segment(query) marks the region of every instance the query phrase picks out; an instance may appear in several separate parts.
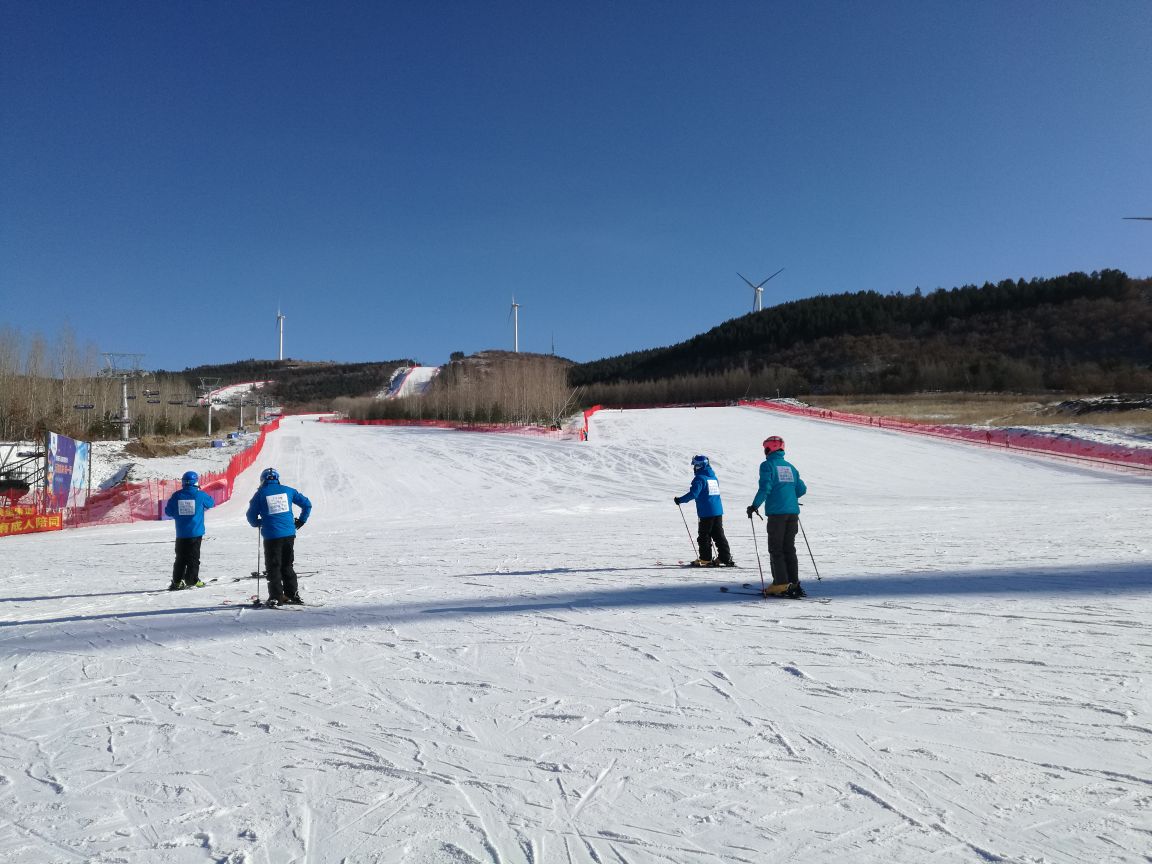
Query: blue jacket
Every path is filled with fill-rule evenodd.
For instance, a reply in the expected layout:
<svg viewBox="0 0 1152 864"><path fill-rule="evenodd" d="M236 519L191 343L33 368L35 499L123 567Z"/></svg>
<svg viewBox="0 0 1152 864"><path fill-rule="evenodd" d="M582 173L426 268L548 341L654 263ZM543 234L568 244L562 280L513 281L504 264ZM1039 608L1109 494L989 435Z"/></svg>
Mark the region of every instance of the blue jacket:
<svg viewBox="0 0 1152 864"><path fill-rule="evenodd" d="M166 503L164 510L165 515L173 519L175 523L177 538L190 538L201 537L205 534L204 511L215 506L215 501L210 495L196 487L185 487L175 492Z"/></svg>
<svg viewBox="0 0 1152 864"><path fill-rule="evenodd" d="M765 515L799 514L799 498L807 493L806 486L796 468L784 459L784 451L780 450L772 453L762 462L759 472L759 487L752 506L757 508L763 502Z"/></svg>
<svg viewBox="0 0 1152 864"><path fill-rule="evenodd" d="M307 521L312 507L311 502L296 489L277 483L270 483L260 487L250 501L246 515L249 525L261 527L261 536L267 539L295 536L296 532L292 507L293 503L299 507L301 524Z"/></svg>
<svg viewBox="0 0 1152 864"><path fill-rule="evenodd" d="M681 504L691 500L696 500L697 514L699 518L705 518L723 515L723 510L718 481L710 465L697 470L689 490L686 494L675 499L677 504Z"/></svg>

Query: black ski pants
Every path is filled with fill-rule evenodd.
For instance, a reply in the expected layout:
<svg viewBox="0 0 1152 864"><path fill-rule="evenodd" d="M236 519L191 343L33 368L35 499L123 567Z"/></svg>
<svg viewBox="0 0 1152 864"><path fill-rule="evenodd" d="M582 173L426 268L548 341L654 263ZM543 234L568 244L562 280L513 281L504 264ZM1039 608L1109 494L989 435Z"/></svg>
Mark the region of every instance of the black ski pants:
<svg viewBox="0 0 1152 864"><path fill-rule="evenodd" d="M176 538L175 545L175 562L173 567L172 584L183 582L189 586L195 585L199 578L200 560L200 551L203 537L191 537L189 538Z"/></svg>
<svg viewBox="0 0 1152 864"><path fill-rule="evenodd" d="M283 595L294 596L298 593L297 575L294 569L294 536L275 538L264 538L263 545L266 561L266 571L270 598L277 599Z"/></svg>
<svg viewBox="0 0 1152 864"><path fill-rule="evenodd" d="M731 560L730 548L724 532L722 515L712 517L700 517L698 527L698 543L700 560L712 561L712 545L715 541L718 556L717 560L721 562L727 562Z"/></svg>
<svg viewBox="0 0 1152 864"><path fill-rule="evenodd" d="M773 584L794 583L798 582L798 563L795 545L795 538L798 530L799 516L795 514L769 514L767 520L768 547Z"/></svg>

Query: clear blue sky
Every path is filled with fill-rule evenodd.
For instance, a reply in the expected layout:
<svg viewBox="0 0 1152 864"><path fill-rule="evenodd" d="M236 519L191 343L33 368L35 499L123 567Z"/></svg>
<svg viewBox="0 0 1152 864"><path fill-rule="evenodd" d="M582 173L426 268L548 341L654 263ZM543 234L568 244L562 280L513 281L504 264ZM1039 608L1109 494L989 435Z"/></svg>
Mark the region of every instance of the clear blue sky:
<svg viewBox="0 0 1152 864"><path fill-rule="evenodd" d="M784 266L765 294L765 306L817 294L860 290L905 291L1117 267L1139 277L1152 274L1152 223L1121 220L1152 214L1152 2L881 0L874 2L427 2L156 2L0 0L0 324L53 338L59 324L104 351L143 353L147 369L276 356L274 317L279 303L286 315L286 355L309 360L361 361L405 357L440 364L452 352L511 347L510 299L521 302L521 348L588 360L679 341L751 310L752 294L736 271L757 281Z"/></svg>

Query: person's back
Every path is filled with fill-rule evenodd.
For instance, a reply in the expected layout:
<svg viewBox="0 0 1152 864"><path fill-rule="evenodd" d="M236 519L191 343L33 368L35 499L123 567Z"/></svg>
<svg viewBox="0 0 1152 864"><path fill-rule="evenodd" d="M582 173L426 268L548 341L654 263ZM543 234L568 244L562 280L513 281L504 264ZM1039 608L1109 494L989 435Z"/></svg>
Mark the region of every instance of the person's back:
<svg viewBox="0 0 1152 864"><path fill-rule="evenodd" d="M769 555L773 583L765 593L803 597L805 593L799 582L795 541L799 520L799 498L806 494L807 488L796 467L785 459L783 438L771 436L763 441L765 459L760 465L758 490L753 502L747 509L749 519L763 502L765 510Z"/></svg>
<svg viewBox="0 0 1152 864"><path fill-rule="evenodd" d="M798 471L793 464L787 461L783 449L768 453L760 467L760 482L757 496L753 503L754 508L764 503L765 515L798 514L800 511L798 498L806 494L806 487Z"/></svg>
<svg viewBox="0 0 1152 864"><path fill-rule="evenodd" d="M697 539L699 556L692 564L696 566L735 566L723 528L723 507L717 478L708 458L702 454L692 458L694 476L689 490L685 495L673 498L677 506L695 499L699 523ZM718 556L714 561L711 552L715 543Z"/></svg>
<svg viewBox="0 0 1152 864"><path fill-rule="evenodd" d="M281 483L277 474L275 479L263 484L251 499L247 513L249 524L260 527L262 537L269 539L296 536L296 521L292 509L293 504L301 508L300 522L306 522L311 509L311 502L296 489Z"/></svg>
<svg viewBox="0 0 1152 864"><path fill-rule="evenodd" d="M297 575L294 569L294 542L297 530L308 520L312 506L308 498L292 487L282 484L277 469L269 468L260 473L261 485L250 501L246 515L249 524L260 529L265 554L269 593L268 605L279 605L283 603L303 603L297 591ZM300 507L300 515L294 518L292 505Z"/></svg>
<svg viewBox="0 0 1152 864"><path fill-rule="evenodd" d="M200 548L205 529L204 512L216 505L214 499L198 487L199 476L195 471L187 471L182 477L182 488L174 493L165 504L164 513L174 520L176 535L175 560L169 591L193 587L202 587L203 583L199 578L200 558Z"/></svg>
<svg viewBox="0 0 1152 864"><path fill-rule="evenodd" d="M171 495L165 506L165 514L174 521L177 538L203 537L205 530L204 511L215 506L214 499L196 486L186 486Z"/></svg>

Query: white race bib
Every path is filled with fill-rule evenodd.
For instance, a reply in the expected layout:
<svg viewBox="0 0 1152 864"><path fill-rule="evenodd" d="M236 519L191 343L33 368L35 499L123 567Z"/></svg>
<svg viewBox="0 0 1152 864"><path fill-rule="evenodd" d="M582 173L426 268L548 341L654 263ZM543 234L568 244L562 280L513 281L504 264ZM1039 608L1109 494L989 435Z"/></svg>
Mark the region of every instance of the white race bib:
<svg viewBox="0 0 1152 864"><path fill-rule="evenodd" d="M182 516L194 516L196 512L196 501L191 499L178 499L178 514Z"/></svg>
<svg viewBox="0 0 1152 864"><path fill-rule="evenodd" d="M276 514L289 512L290 506L287 493L280 493L266 496L267 509L269 514Z"/></svg>
<svg viewBox="0 0 1152 864"><path fill-rule="evenodd" d="M718 480L714 478L709 478L707 481L707 494L710 496L717 496L720 494Z"/></svg>
<svg viewBox="0 0 1152 864"><path fill-rule="evenodd" d="M777 467L777 481L781 483L794 483L795 481L794 474L791 466L781 465Z"/></svg>

